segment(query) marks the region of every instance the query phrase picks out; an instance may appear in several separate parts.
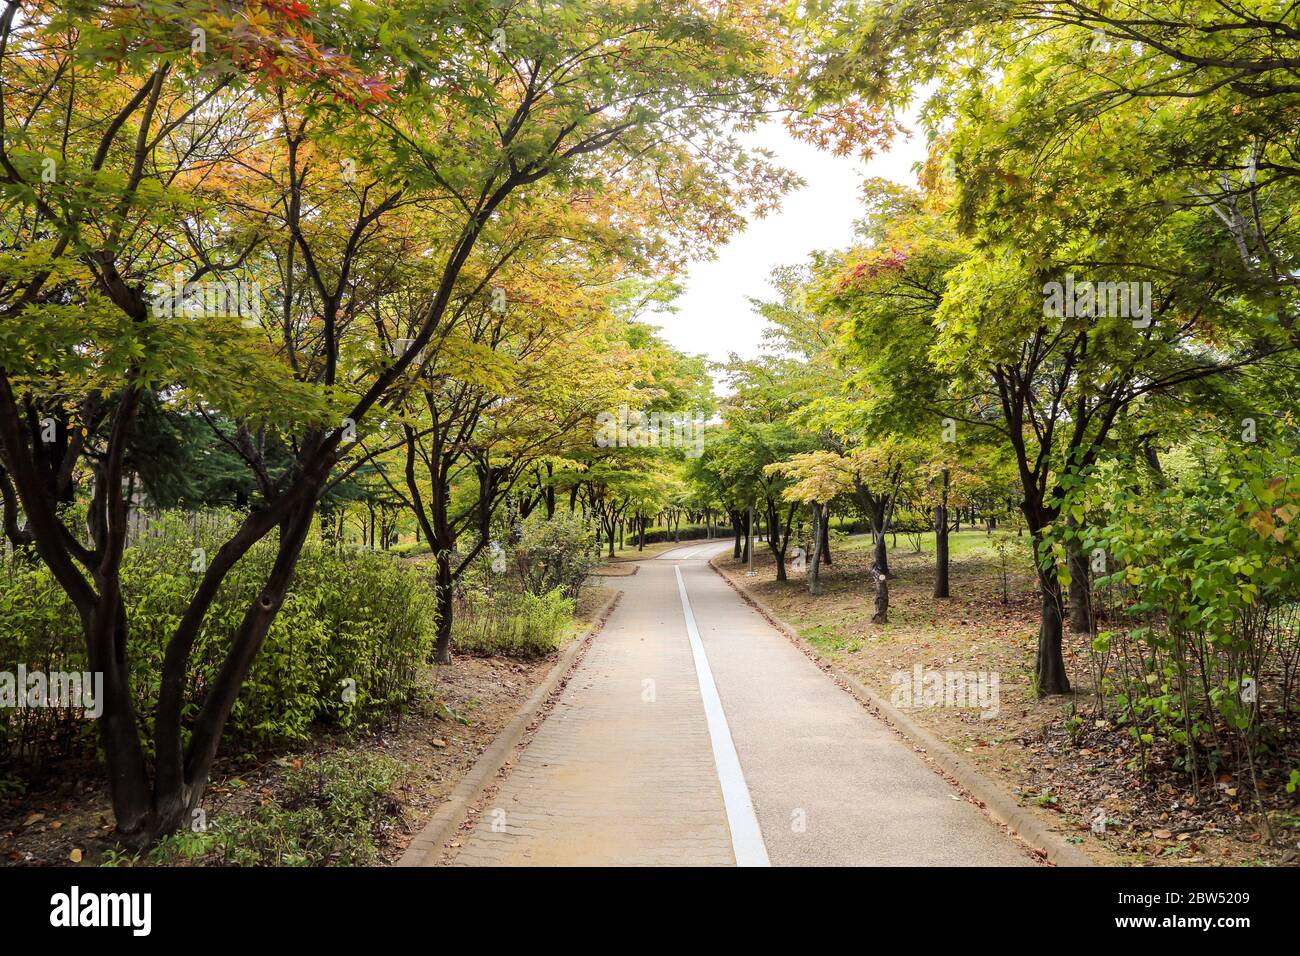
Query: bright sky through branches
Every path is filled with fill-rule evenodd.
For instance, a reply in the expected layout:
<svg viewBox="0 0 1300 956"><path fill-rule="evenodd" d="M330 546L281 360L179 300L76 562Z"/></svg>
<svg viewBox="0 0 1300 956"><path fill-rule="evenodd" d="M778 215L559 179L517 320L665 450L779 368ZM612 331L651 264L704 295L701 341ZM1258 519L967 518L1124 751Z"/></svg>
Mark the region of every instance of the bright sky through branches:
<svg viewBox="0 0 1300 956"><path fill-rule="evenodd" d="M918 132L897 139L887 153L877 154L868 164L855 157L839 157L791 137L782 124L773 121L755 135L755 142L773 151L779 162L798 173L807 185L784 198L780 211L752 223L720 250L716 260L695 262L687 272L685 293L678 301L678 313L654 316L649 319L662 326L664 337L675 347L692 354L703 354L715 361L725 360L731 351L750 358L758 352L763 322L750 308L749 297L765 298L771 294L768 277L775 266L801 262L813 250L842 248L851 241L854 221L861 217L861 182L870 175L910 184L917 181L912 167L924 158L924 134Z"/></svg>

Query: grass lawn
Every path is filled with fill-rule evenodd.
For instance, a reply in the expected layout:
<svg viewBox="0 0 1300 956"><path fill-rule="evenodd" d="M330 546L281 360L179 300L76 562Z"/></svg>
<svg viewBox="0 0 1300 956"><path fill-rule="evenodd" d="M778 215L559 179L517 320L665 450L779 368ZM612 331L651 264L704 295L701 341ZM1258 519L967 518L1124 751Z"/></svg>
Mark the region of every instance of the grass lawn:
<svg viewBox="0 0 1300 956"><path fill-rule="evenodd" d="M982 556L992 559L997 556L992 544L993 538L982 529L969 529L949 534L950 559L974 556ZM869 553L872 546L871 534L855 534L838 539L832 538L831 546L833 555L839 550L852 552L865 551ZM889 534L891 561L894 554L909 555L916 553L912 536L900 533L896 536ZM935 536L933 532L926 532L920 536L921 553L932 558L935 551ZM1024 552L1024 567L1028 567L1028 557L1029 539L1027 535L1022 537Z"/></svg>

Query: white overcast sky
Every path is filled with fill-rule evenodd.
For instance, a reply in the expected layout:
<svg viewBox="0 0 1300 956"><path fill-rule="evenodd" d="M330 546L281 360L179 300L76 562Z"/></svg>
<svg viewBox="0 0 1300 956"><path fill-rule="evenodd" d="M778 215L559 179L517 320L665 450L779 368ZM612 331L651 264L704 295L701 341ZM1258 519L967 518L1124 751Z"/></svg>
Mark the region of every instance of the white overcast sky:
<svg viewBox="0 0 1300 956"><path fill-rule="evenodd" d="M685 278L686 291L677 301L677 313L647 316L648 321L660 326L665 340L684 352L723 362L731 351L748 358L758 353L763 322L751 309L749 297L768 298L772 291L767 279L775 266L802 262L813 250L842 248L851 242L854 221L862 217L861 184L866 177L877 176L912 185L917 181L912 167L924 158L924 133L914 131L910 137L898 136L889 151L878 153L867 163L856 157L839 157L792 138L780 122L771 122L753 136L754 143L772 151L780 164L800 174L806 185L784 197L780 209L751 223L719 250L716 260L693 262Z"/></svg>

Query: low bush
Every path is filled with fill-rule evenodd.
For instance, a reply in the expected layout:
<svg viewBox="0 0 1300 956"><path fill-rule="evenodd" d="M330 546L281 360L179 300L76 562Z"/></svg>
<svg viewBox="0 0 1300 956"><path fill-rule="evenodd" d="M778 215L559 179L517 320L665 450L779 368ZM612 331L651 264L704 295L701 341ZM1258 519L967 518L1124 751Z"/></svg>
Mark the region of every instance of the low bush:
<svg viewBox="0 0 1300 956"><path fill-rule="evenodd" d="M644 542L648 545L668 542L683 543L709 539L709 528L703 525L684 525L675 530L662 528L646 531ZM641 540L639 532L628 528L623 537L623 544L625 548L635 547ZM720 541L734 536L734 530L725 524L713 528L713 537Z"/></svg>
<svg viewBox="0 0 1300 956"><path fill-rule="evenodd" d="M418 572L383 554L335 552L312 543L305 548L287 596L231 714L228 732L235 743L253 747L305 739L314 721L349 727L407 698L414 689L435 637L436 611L431 591ZM125 554L123 585L131 627L128 652L132 686L146 742L152 735L152 703L156 701L164 650L187 602L198 585L201 567L220 544L218 523L177 513L165 515ZM47 672L87 670L85 648L75 612L45 567L14 558L6 561L0 584L0 671L16 672L18 664ZM231 636L274 559L275 541L267 540L254 547L225 582L200 633L192 656L187 712L193 714L221 664ZM0 709L0 752L37 759L51 752L92 746L94 725L78 712L45 708Z"/></svg>
<svg viewBox="0 0 1300 956"><path fill-rule="evenodd" d="M1103 690L1106 715L1133 734L1142 771L1165 756L1196 785L1203 776L1211 780L1224 768L1256 782L1266 770L1259 762L1287 764L1296 754L1292 727L1300 702L1300 492L1300 461L1260 451L1245 455L1234 453L1228 465L1181 478L1163 489L1145 491L1102 471L1073 494L1067 507L1080 530L1063 532L1056 545L1058 565L1066 575L1065 548L1080 547L1094 565L1095 609L1107 626L1093 639L1092 652L1097 685Z"/></svg>
<svg viewBox="0 0 1300 956"><path fill-rule="evenodd" d="M517 533L517 542L510 548L507 568L518 590L537 596L559 589L567 597L576 598L588 574L602 562L594 553L594 534L577 514L559 511L549 521L536 512L520 524Z"/></svg>
<svg viewBox="0 0 1300 956"><path fill-rule="evenodd" d="M20 663L28 672L85 671L85 652L76 612L50 572L43 566L17 556L0 559L0 670L17 680ZM69 709L0 706L0 758L8 753L33 758L93 745L93 725L80 710ZM15 687L16 694L24 694L25 688Z"/></svg>
<svg viewBox="0 0 1300 956"><path fill-rule="evenodd" d="M453 619L453 642L458 652L476 655L501 655L526 658L542 657L559 649L571 631L575 601L557 588L541 595L504 591L493 593L483 591L475 592L458 604Z"/></svg>

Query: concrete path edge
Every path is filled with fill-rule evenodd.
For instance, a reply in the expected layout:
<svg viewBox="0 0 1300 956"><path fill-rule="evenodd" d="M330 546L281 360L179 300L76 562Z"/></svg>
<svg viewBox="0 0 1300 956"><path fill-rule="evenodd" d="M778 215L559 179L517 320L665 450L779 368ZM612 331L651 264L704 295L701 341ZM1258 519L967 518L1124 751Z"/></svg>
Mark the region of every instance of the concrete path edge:
<svg viewBox="0 0 1300 956"><path fill-rule="evenodd" d="M709 566L749 604L820 667L907 740L963 788L988 814L1036 851L1038 855L1057 866L1084 867L1097 865L1085 853L1067 842L1017 804L1013 798L977 770L937 737L917 724L868 687L827 660L790 625L733 579L731 575L710 559Z"/></svg>
<svg viewBox="0 0 1300 956"><path fill-rule="evenodd" d="M476 800L489 788L553 694L562 688L623 595L620 589L603 604L591 625L562 652L550 671L516 715L482 753L421 831L412 841L395 865L401 867L432 865L439 863L446 845L463 824Z"/></svg>

